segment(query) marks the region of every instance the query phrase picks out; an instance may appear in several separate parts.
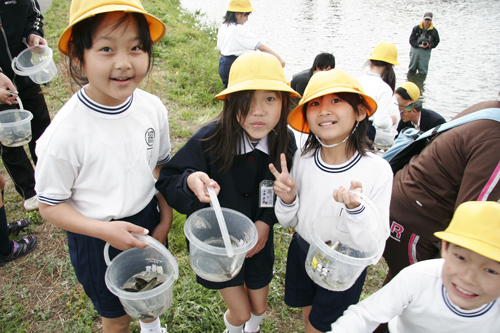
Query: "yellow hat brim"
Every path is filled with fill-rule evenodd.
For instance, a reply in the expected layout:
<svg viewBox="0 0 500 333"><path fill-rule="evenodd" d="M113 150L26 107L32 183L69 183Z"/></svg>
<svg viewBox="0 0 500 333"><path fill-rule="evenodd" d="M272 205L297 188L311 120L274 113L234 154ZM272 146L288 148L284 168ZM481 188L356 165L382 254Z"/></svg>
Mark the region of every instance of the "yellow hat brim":
<svg viewBox="0 0 500 333"><path fill-rule="evenodd" d="M302 96L299 94L288 85L281 81L259 78L255 78L257 79L246 80L233 85L227 88L217 95L216 94L215 99L220 100L224 100L226 97L228 95L235 92L247 90L258 90L279 91L283 91L291 93L291 98L299 98Z"/></svg>
<svg viewBox="0 0 500 333"><path fill-rule="evenodd" d="M126 5L113 4L111 5L104 5L90 10L74 20L64 31L61 36L58 43L58 48L63 54L68 55L68 43L71 35L72 27L77 23L83 20L96 15L111 12L121 11L127 13L132 13L134 12L144 14L149 24L150 35L153 43L154 44L163 38L166 32L166 26L161 20L139 8Z"/></svg>

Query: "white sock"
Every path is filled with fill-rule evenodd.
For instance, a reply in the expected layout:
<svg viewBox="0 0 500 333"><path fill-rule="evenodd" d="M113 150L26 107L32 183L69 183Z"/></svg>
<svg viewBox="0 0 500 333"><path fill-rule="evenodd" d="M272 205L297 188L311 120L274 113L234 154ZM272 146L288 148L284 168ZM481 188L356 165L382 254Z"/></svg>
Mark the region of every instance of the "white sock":
<svg viewBox="0 0 500 333"><path fill-rule="evenodd" d="M226 316L228 311L229 311L228 309L224 315L224 321L227 329L229 333L243 333L243 325L239 326L234 326L232 325L228 322Z"/></svg>
<svg viewBox="0 0 500 333"><path fill-rule="evenodd" d="M161 325L159 318L156 318L153 322L147 323L144 322L139 320L141 329L141 333L161 333L161 329L160 325Z"/></svg>
<svg viewBox="0 0 500 333"><path fill-rule="evenodd" d="M257 316L252 313L251 314L251 318L246 322L244 332L255 332L259 330L260 328L260 324L264 318L265 316L265 311L262 315L258 316Z"/></svg>

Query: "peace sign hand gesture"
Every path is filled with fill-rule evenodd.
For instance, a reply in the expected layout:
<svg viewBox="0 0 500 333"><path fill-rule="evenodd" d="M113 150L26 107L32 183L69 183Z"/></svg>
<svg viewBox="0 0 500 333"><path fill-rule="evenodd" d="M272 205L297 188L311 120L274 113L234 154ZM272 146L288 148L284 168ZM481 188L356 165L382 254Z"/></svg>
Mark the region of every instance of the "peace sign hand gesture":
<svg viewBox="0 0 500 333"><path fill-rule="evenodd" d="M294 202L297 192L298 187L298 183L292 179L289 173L287 166L286 157L284 153L280 154L281 168L282 172L280 174L272 163L269 165L269 169L276 179L274 183L273 189L276 195L286 204L290 204Z"/></svg>

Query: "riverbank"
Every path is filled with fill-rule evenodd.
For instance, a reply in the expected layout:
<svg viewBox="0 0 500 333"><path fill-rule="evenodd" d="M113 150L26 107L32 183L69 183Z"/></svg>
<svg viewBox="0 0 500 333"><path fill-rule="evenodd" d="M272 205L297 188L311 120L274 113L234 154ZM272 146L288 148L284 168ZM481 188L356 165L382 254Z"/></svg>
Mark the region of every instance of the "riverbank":
<svg viewBox="0 0 500 333"><path fill-rule="evenodd" d="M27 217L33 222L33 226L18 236L24 236L32 232L39 237L38 247L30 255L1 268L0 285L0 326L4 332L100 332L99 317L75 277L69 260L65 232L44 221L37 212L25 213L22 207L22 200L15 191L11 181L2 165L0 171L6 177L5 205L9 221ZM222 104L212 97L223 88L217 70L219 56L215 49L216 31L214 27L201 26L196 19L197 14L189 14L182 11L177 0L142 0L147 11L164 21L167 26L167 36L155 46L155 67L140 87L160 97L168 109L172 144L175 152L194 132L197 128L211 119L221 110ZM169 236L170 250L178 262L180 271L179 278L174 284L174 304L161 318L162 323L168 325L170 333L201 333L222 332L224 328L222 317L226 308L218 293L202 288L195 281L195 276L191 269L183 232L184 215L176 214L174 224ZM287 307L283 302L284 282L287 250L292 231L275 226L276 255L275 276L270 286L269 309L262 326L263 332L303 332L301 311ZM51 115L55 114L77 89L66 74L65 62L56 51L55 59L59 72L58 76L44 91ZM55 52L59 35L67 24L70 0L53 0L51 8L44 15L46 38ZM377 289L384 277L384 266L380 264L370 269L364 295L368 294ZM135 320L131 332L140 332L139 325Z"/></svg>

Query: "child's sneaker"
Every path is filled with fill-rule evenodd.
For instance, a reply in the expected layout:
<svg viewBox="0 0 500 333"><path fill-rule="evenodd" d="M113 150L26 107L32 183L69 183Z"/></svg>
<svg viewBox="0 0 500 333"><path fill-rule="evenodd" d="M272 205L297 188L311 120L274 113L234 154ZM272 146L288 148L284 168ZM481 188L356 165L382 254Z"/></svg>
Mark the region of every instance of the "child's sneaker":
<svg viewBox="0 0 500 333"><path fill-rule="evenodd" d="M14 234L26 228L31 225L31 224L30 220L26 219L22 219L17 221L9 223L8 222L8 227L9 235Z"/></svg>
<svg viewBox="0 0 500 333"><path fill-rule="evenodd" d="M24 207L27 212L30 212L38 209L38 205L39 206L37 197L36 195L24 201Z"/></svg>
<svg viewBox="0 0 500 333"><path fill-rule="evenodd" d="M30 235L18 241L12 241L12 250L10 254L6 256L0 254L0 267L4 266L8 263L21 257L26 255L35 249L37 242L37 235Z"/></svg>

